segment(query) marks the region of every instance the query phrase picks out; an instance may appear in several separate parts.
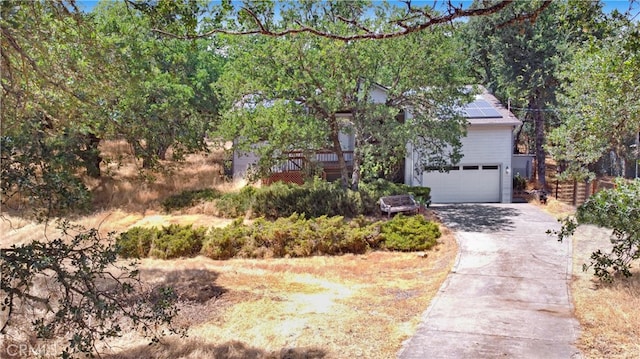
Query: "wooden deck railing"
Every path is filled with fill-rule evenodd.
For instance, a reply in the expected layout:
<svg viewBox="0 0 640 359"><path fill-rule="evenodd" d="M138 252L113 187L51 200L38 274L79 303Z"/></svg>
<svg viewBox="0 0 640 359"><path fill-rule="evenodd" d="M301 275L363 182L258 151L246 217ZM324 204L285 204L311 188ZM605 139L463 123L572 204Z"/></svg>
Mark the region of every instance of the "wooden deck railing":
<svg viewBox="0 0 640 359"><path fill-rule="evenodd" d="M294 151L283 154L282 163L271 168L272 173L278 173L294 171L301 171L306 168L311 161L306 157L302 151ZM316 164L320 167L326 169L338 168L338 157L335 152L327 151L323 151L315 153L315 158L312 162ZM353 165L353 151L343 151L344 157L348 167Z"/></svg>

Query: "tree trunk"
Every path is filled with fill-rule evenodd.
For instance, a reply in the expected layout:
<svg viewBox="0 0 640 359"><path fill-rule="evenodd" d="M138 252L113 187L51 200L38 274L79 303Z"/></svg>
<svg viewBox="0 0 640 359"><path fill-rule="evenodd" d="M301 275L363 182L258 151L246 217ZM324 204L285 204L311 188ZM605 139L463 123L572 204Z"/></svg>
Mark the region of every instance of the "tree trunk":
<svg viewBox="0 0 640 359"><path fill-rule="evenodd" d="M533 98L531 101L531 106L533 113L535 137L535 149L537 173L537 182L540 189L546 189L546 153L544 148L545 136L545 128L544 113L540 110L542 110L537 98Z"/></svg>
<svg viewBox="0 0 640 359"><path fill-rule="evenodd" d="M339 140L339 127L335 115L332 115L330 121L331 136L331 140L333 145L333 149L336 154L340 171L341 177L341 188L348 189L349 177L348 170L342 149L341 144Z"/></svg>
<svg viewBox="0 0 640 359"><path fill-rule="evenodd" d="M166 154L168 150L169 146L168 145L160 144L157 149L156 152L157 155L160 160L166 160Z"/></svg>
<svg viewBox="0 0 640 359"><path fill-rule="evenodd" d="M86 148L79 153L79 156L82 160L88 176L95 178L100 178L101 174L100 165L102 161L98 147L101 140L95 134L91 133L86 135L83 141L86 147Z"/></svg>
<svg viewBox="0 0 640 359"><path fill-rule="evenodd" d="M360 175L360 165L361 161L360 150L359 151L360 145L360 136L356 131L355 136L355 143L353 153L353 169L352 174L351 189L354 191L358 191L359 187Z"/></svg>

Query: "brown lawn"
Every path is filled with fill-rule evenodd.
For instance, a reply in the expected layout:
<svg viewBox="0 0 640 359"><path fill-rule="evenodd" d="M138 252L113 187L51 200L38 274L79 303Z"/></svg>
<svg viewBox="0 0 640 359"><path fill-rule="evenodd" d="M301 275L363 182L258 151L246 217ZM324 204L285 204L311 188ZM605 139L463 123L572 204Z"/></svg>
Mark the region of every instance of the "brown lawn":
<svg viewBox="0 0 640 359"><path fill-rule="evenodd" d="M577 317L580 322L582 331L577 345L582 352L585 358L640 358L640 271L638 267L640 263L635 264L632 277L628 279L618 279L612 284L601 283L594 275L592 268L585 273L582 269L583 264L588 263L591 253L599 249L608 252L611 248L611 244L608 239L611 231L593 226L581 226L573 238L573 278L571 289ZM550 199L549 206L545 208L552 214L564 216L575 211L572 207Z"/></svg>
<svg viewBox="0 0 640 359"><path fill-rule="evenodd" d="M295 259L275 259L214 261L204 257L188 258L168 261L149 259L142 260L140 264L142 279L151 285L168 284L174 286L180 298L180 313L176 323L188 327L188 338L167 337L158 345L152 346L137 333L130 333L99 348L103 358L386 358L394 357L403 344L415 331L422 314L446 277L455 259L457 246L452 233L443 227L443 236L435 249L425 253L372 252L367 254ZM171 170L161 174L152 174L153 180L149 182L140 179L140 169L127 153L127 146L121 142L112 142L103 147L110 158L125 159L121 165L107 164L103 180L86 180L96 194L94 203L96 211L86 216L74 218L75 222L88 227L97 227L104 236L111 231L122 232L134 226L156 226L174 223L213 226L224 226L230 221L212 216L214 209L206 203L175 213L163 213L160 204L163 198L183 190L212 187L227 191L240 185L224 182L220 177L220 152L206 156L189 156L184 164L170 166ZM0 248L37 239L54 239L59 233L54 224L45 225L33 223L18 212L4 212L0 221Z"/></svg>

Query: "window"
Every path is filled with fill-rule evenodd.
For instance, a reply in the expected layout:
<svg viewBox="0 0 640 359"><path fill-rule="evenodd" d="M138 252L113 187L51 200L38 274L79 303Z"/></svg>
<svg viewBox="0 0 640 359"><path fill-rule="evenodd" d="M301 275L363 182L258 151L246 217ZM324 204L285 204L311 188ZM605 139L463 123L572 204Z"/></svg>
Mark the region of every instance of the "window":
<svg viewBox="0 0 640 359"><path fill-rule="evenodd" d="M486 170L498 170L498 165L486 165L481 167L483 168L481 169Z"/></svg>
<svg viewBox="0 0 640 359"><path fill-rule="evenodd" d="M479 166L463 166L463 170L479 170Z"/></svg>

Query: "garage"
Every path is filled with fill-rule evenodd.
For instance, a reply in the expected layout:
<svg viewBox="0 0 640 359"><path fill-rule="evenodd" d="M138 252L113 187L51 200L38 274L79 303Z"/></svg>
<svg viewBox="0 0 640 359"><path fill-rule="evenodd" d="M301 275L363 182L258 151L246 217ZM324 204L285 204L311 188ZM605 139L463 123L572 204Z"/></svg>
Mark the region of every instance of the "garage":
<svg viewBox="0 0 640 359"><path fill-rule="evenodd" d="M431 198L433 203L512 203L512 182L513 168L512 155L514 147L514 129L522 123L491 94L484 88L474 100L465 106L463 114L467 121L466 134L461 140L460 152L462 156L458 164L448 168L448 172L432 171L442 165L431 159L433 152L427 143L408 143L405 161L405 184L412 186L423 186L431 188Z"/></svg>
<svg viewBox="0 0 640 359"><path fill-rule="evenodd" d="M431 199L433 203L458 203L465 202L474 203L501 202L500 166L492 164L483 164L481 165L471 164L462 165L449 167L449 172L427 172L423 173L422 184L431 188Z"/></svg>

